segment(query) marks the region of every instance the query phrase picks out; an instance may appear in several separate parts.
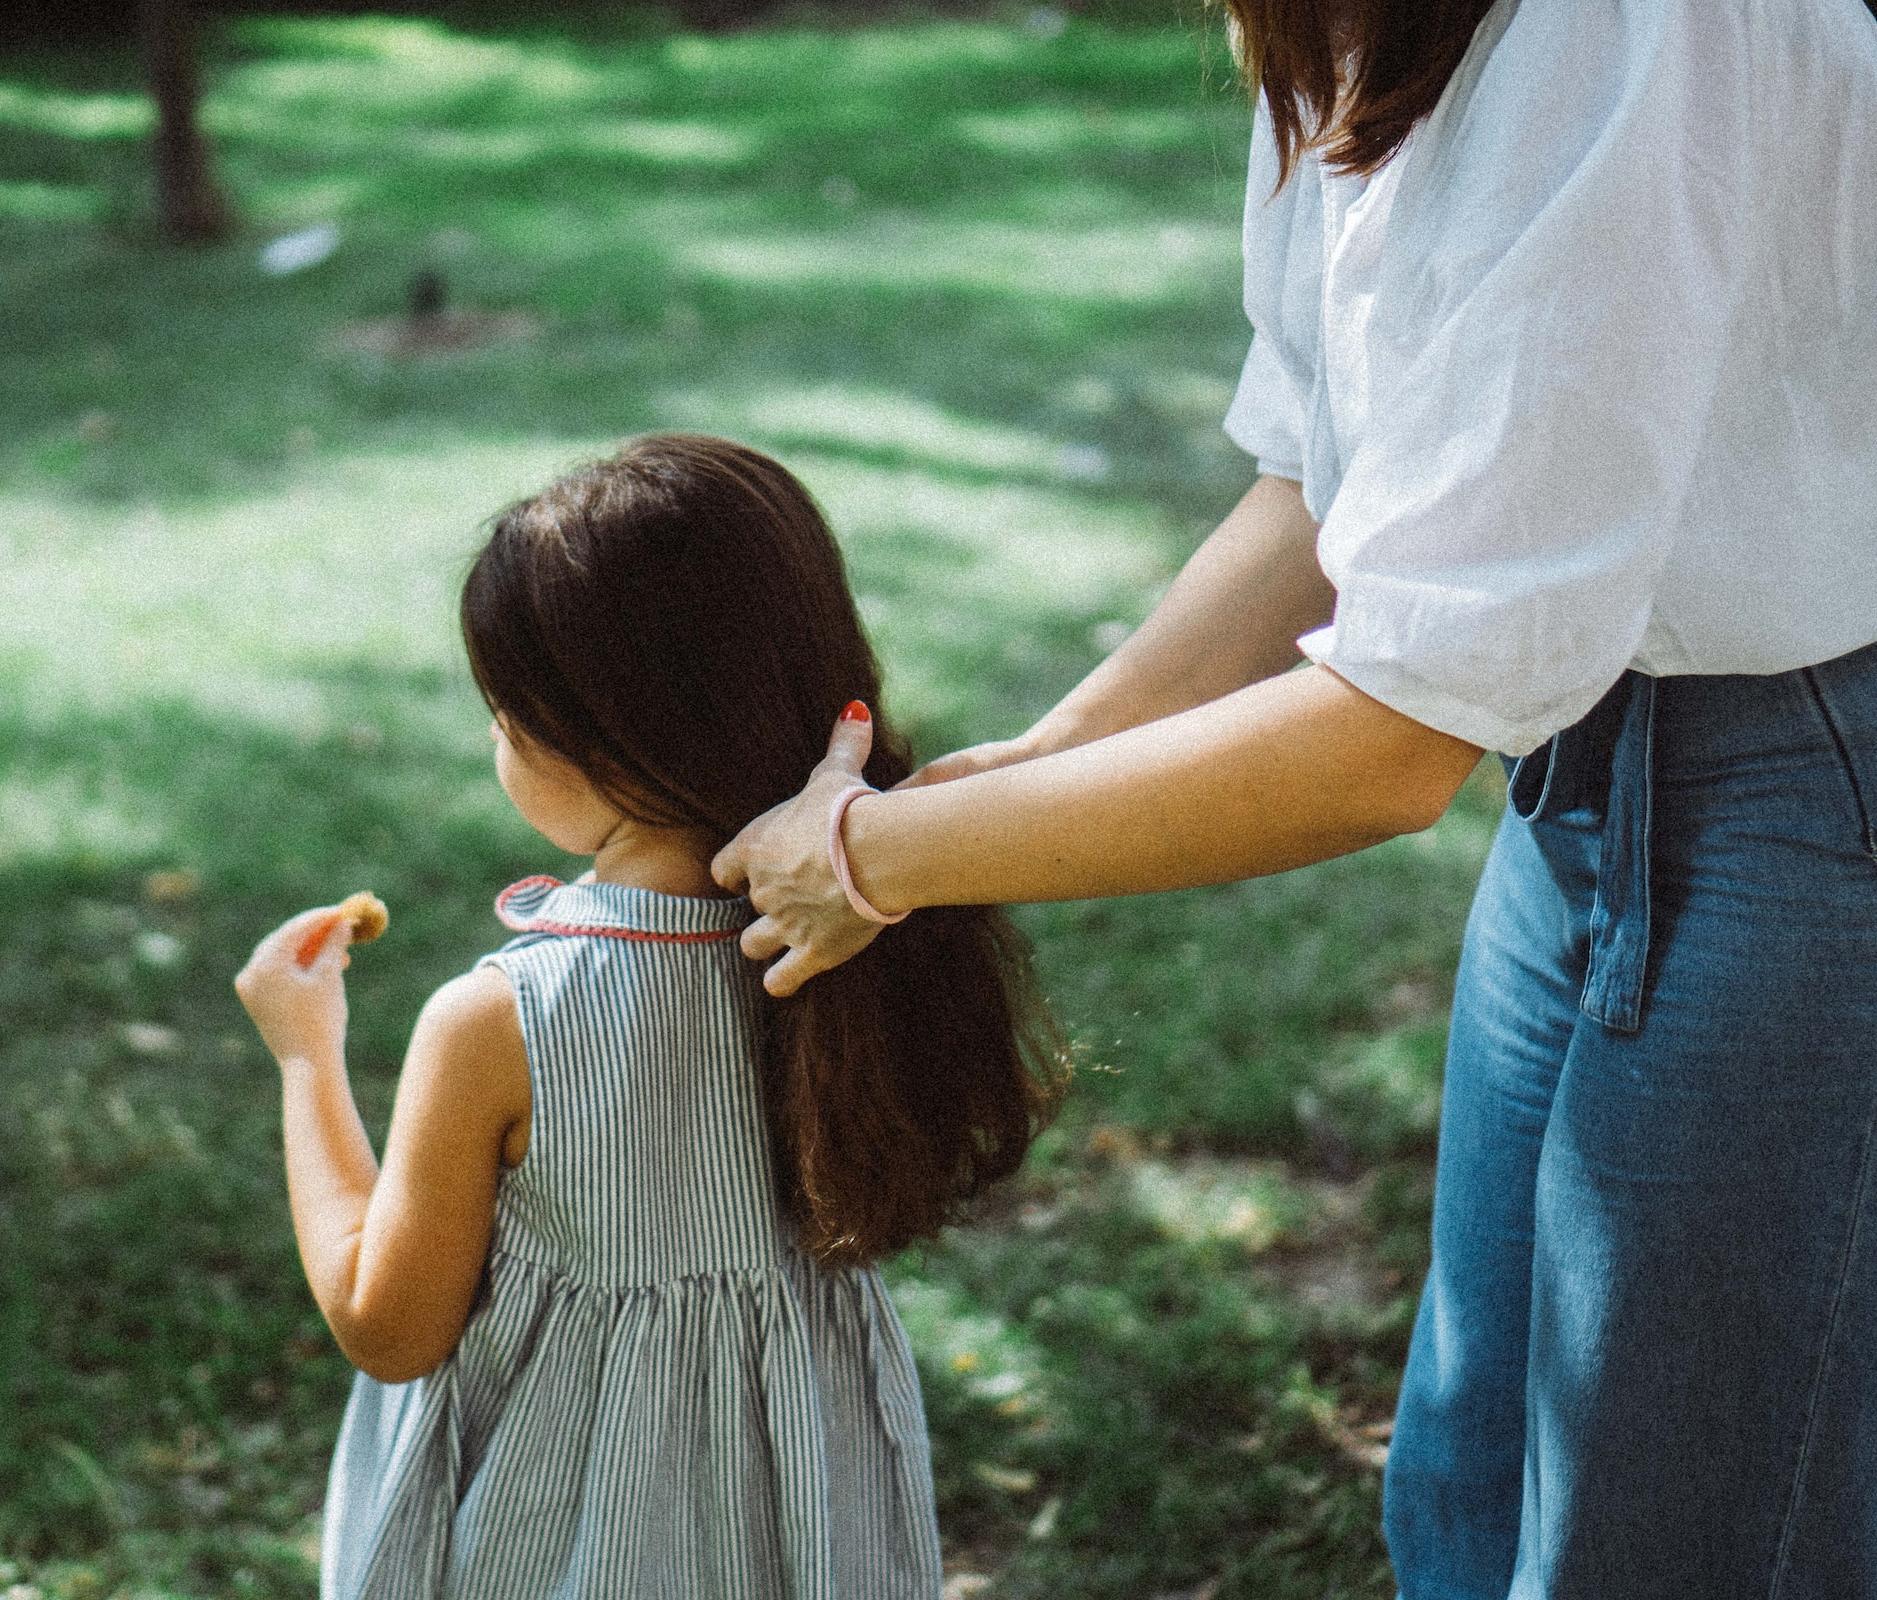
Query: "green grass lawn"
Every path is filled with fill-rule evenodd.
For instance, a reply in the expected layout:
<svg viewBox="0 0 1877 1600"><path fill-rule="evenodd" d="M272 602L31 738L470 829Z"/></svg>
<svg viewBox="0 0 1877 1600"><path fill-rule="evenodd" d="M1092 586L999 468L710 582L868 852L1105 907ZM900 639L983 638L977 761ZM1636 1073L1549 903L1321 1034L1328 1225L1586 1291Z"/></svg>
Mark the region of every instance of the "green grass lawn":
<svg viewBox="0 0 1877 1600"><path fill-rule="evenodd" d="M1247 122L1220 45L1192 15L1008 12L858 23L798 16L743 33L692 36L642 12L281 20L227 26L212 43L207 121L244 222L239 241L193 254L156 246L143 193L146 116L131 59L91 48L0 63L0 848L0 1117L0 1594L71 1599L312 1595L324 1470L349 1375L300 1280L284 1199L274 1075L228 986L253 939L293 909L369 885L392 903L393 932L353 965L353 1075L370 1125L382 1128L408 1026L425 994L502 939L489 898L528 870L573 871L513 816L489 773L485 723L453 635L453 595L486 514L621 435L658 426L730 432L780 453L822 498L843 538L899 717L927 753L1018 729L1113 646L1250 477L1218 426L1243 347L1235 256ZM892 1267L925 1382L954 1595L1067 1600L1294 1600L1391 1595L1377 1524L1380 1457L1421 1269L1446 1002L1465 906L1499 803L1489 762L1437 830L1279 880L1160 898L1025 909L1050 991L1087 1062L1065 1117L979 1225ZM425 267L503 335L466 352L389 355L370 342ZM267 238L329 220L342 231L331 259L287 278L256 269Z"/></svg>

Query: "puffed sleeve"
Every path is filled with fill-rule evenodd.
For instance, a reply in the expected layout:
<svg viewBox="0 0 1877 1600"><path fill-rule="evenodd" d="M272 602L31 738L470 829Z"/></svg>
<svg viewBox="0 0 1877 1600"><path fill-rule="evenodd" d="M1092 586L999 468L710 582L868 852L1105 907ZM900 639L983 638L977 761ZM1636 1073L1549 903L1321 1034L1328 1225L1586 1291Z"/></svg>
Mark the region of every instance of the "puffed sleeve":
<svg viewBox="0 0 1877 1600"><path fill-rule="evenodd" d="M1390 223L1390 266L1377 291L1375 342L1401 346L1322 523L1318 557L1339 594L1332 623L1298 640L1301 652L1416 720L1486 748L1522 755L1587 712L1634 658L1705 429L1751 265L1755 173L1767 134L1755 126L1757 8L1741 0L1524 0L1474 82L1411 140Z"/></svg>
<svg viewBox="0 0 1877 1600"><path fill-rule="evenodd" d="M1304 475L1306 411L1315 388L1321 276L1321 220L1313 162L1274 195L1277 175L1276 145L1266 106L1260 98L1254 120L1244 222L1244 310L1255 333L1223 426L1228 437L1257 459L1260 472L1301 480Z"/></svg>

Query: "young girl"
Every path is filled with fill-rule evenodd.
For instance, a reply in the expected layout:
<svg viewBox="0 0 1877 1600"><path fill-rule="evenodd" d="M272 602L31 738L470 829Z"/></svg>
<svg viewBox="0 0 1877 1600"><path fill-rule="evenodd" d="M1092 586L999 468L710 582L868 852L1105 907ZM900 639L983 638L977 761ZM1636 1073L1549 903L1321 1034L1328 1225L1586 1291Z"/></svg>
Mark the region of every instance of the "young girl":
<svg viewBox="0 0 1877 1600"><path fill-rule="evenodd" d="M862 956L787 1000L771 999L738 941L754 910L715 889L707 863L737 829L800 787L838 711L863 722L880 688L831 534L807 492L773 460L722 440L672 435L642 440L503 513L466 579L461 616L471 667L492 712L497 776L518 810L551 844L595 863L576 883L527 877L497 897L497 915L517 936L432 996L414 1028L380 1171L354 1109L343 1060L345 938L330 938L307 970L294 952L323 913L305 912L261 942L236 986L282 1069L290 1207L308 1280L338 1343L359 1368L328 1484L322 1600L431 1596L635 1600L936 1600L941 1573L920 1391L905 1337L872 1262L938 1230L986 1185L1012 1172L1060 1093L1062 1056L1008 924L984 907L938 910L887 929ZM878 728L866 776L885 787L910 770L902 745Z"/></svg>

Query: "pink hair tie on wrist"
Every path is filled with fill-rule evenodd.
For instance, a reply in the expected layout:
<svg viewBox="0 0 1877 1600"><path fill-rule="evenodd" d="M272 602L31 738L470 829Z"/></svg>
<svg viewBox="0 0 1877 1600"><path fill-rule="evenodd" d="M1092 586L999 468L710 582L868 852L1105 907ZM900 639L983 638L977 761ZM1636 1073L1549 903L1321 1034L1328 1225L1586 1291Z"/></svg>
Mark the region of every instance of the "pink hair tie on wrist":
<svg viewBox="0 0 1877 1600"><path fill-rule="evenodd" d="M903 921L911 913L905 912L889 915L878 910L862 895L853 881L842 836L843 821L848 808L858 797L880 792L865 784L855 784L844 790L835 798L830 815L828 855L831 865L848 902L857 915L872 923L885 926Z"/></svg>

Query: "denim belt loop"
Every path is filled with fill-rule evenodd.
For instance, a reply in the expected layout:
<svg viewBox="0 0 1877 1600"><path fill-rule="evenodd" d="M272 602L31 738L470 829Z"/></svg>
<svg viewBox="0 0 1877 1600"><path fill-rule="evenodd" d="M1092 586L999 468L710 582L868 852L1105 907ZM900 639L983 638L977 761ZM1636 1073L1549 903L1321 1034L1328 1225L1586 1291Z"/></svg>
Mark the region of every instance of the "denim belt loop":
<svg viewBox="0 0 1877 1600"><path fill-rule="evenodd" d="M1614 1030L1633 1033L1639 1029L1651 931L1650 860L1654 726L1657 680L1650 675L1634 671L1611 756L1596 892L1589 924L1589 959L1580 1008L1588 1016Z"/></svg>

